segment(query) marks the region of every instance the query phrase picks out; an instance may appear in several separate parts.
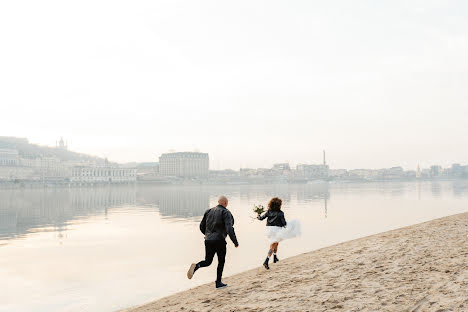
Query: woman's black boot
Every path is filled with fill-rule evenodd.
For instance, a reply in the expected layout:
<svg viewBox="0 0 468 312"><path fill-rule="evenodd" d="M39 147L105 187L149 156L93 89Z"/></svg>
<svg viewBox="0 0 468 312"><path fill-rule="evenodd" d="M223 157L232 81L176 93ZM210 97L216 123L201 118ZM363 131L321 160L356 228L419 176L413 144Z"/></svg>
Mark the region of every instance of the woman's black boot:
<svg viewBox="0 0 468 312"><path fill-rule="evenodd" d="M274 264L275 262L276 264L279 260L276 255L277 254L273 255Z"/></svg>
<svg viewBox="0 0 468 312"><path fill-rule="evenodd" d="M269 267L269 263L268 265L269 261L269 257L267 257L264 262L263 265L267 270L271 269Z"/></svg>

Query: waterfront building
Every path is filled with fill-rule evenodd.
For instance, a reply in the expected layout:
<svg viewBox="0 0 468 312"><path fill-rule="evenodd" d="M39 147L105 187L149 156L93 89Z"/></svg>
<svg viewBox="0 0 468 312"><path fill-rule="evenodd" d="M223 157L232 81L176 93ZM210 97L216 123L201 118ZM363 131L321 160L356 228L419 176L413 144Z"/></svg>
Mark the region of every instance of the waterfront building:
<svg viewBox="0 0 468 312"><path fill-rule="evenodd" d="M454 177L466 177L468 174L468 166L463 166L457 163L456 164L452 164L449 174L450 175Z"/></svg>
<svg viewBox="0 0 468 312"><path fill-rule="evenodd" d="M421 171L421 177L425 178L429 178L431 175L430 169L427 168L423 168Z"/></svg>
<svg viewBox="0 0 468 312"><path fill-rule="evenodd" d="M306 179L327 179L329 176L329 166L327 165L326 158L325 150L323 150L323 161L321 165L314 164L310 165L306 164L300 164L296 165L296 174L300 177L302 177Z"/></svg>
<svg viewBox="0 0 468 312"><path fill-rule="evenodd" d="M70 183L85 184L112 183L130 183L136 181L136 169L132 168L106 167L75 166L71 170L71 176Z"/></svg>
<svg viewBox="0 0 468 312"><path fill-rule="evenodd" d="M441 175L442 171L442 167L438 165L434 165L430 167L430 176L432 177L436 177L440 175Z"/></svg>
<svg viewBox="0 0 468 312"><path fill-rule="evenodd" d="M287 174L291 171L289 170L270 169L266 168L257 168L255 172L256 175L259 176L267 177L268 176L272 176L280 174L280 175Z"/></svg>
<svg viewBox="0 0 468 312"><path fill-rule="evenodd" d="M273 165L272 170L278 172L290 171L290 167L289 163L278 163Z"/></svg>
<svg viewBox="0 0 468 312"><path fill-rule="evenodd" d="M43 176L46 177L65 177L69 176L69 174L66 170L66 169L58 158L56 157L50 156L52 157L41 157L41 166L40 168Z"/></svg>
<svg viewBox="0 0 468 312"><path fill-rule="evenodd" d="M41 157L27 158L18 156L18 151L14 150L11 150L9 159L2 157L3 162L2 170L0 170L0 177L4 180L26 180L37 181L51 178L66 178L70 175L67 169L57 157Z"/></svg>
<svg viewBox="0 0 468 312"><path fill-rule="evenodd" d="M382 169L378 170L378 174L379 178L386 180L391 179L400 179L406 177L405 173L403 168L398 166L399 167L394 167Z"/></svg>
<svg viewBox="0 0 468 312"><path fill-rule="evenodd" d="M211 170L210 169L209 174L211 178L222 177L237 177L239 176L239 172L236 171L231 169L225 169L223 170Z"/></svg>
<svg viewBox="0 0 468 312"><path fill-rule="evenodd" d="M30 157L32 158L26 157L20 157L19 165L23 167L36 168L40 168L41 166L41 158L37 157Z"/></svg>
<svg viewBox="0 0 468 312"><path fill-rule="evenodd" d="M325 164L323 165L316 165L298 164L296 167L296 171L298 175L303 177L307 179L324 179L328 178L329 174L329 166Z"/></svg>
<svg viewBox="0 0 468 312"><path fill-rule="evenodd" d="M0 181L17 181L21 180L22 181L26 180L33 181L39 180L38 176L34 170L30 168L17 166L0 166Z"/></svg>
<svg viewBox="0 0 468 312"><path fill-rule="evenodd" d="M0 166L18 166L19 162L19 154L18 150L14 149L5 148L1 148L0 151Z"/></svg>
<svg viewBox="0 0 468 312"><path fill-rule="evenodd" d="M257 170L256 169L248 168L240 168L239 172L240 176L246 177L247 176L253 176L257 174Z"/></svg>
<svg viewBox="0 0 468 312"><path fill-rule="evenodd" d="M378 178L379 174L379 172L378 170L370 169L353 169L348 171L349 175L350 178L361 179L369 180L370 179L374 179Z"/></svg>
<svg viewBox="0 0 468 312"><path fill-rule="evenodd" d="M160 175L165 176L170 176L187 178L202 177L208 177L209 171L209 157L207 153L191 152L178 152L176 153L166 153L161 155L159 159L159 169Z"/></svg>
<svg viewBox="0 0 468 312"><path fill-rule="evenodd" d="M334 178L343 178L348 176L348 171L345 169L329 169L328 174L329 177Z"/></svg>
<svg viewBox="0 0 468 312"><path fill-rule="evenodd" d="M50 156L46 157L35 157L31 158L23 157L20 158L20 167L31 168L34 172L36 179L47 180L51 178L56 179L54 178L69 179L71 174L70 169L73 165L72 166L73 162L68 162L62 161L58 158L54 156Z"/></svg>

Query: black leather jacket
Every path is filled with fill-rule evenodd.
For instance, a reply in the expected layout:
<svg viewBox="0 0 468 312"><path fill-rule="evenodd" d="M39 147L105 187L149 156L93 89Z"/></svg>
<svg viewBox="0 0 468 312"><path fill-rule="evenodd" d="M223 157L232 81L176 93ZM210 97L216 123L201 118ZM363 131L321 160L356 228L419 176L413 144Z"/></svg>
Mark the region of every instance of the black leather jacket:
<svg viewBox="0 0 468 312"><path fill-rule="evenodd" d="M234 219L232 215L228 209L220 205L219 205L206 211L200 224L200 228L201 232L205 235L205 240L221 240L225 241L225 239L228 235L236 247L238 243L233 226L234 224Z"/></svg>
<svg viewBox="0 0 468 312"><path fill-rule="evenodd" d="M267 226L277 226L281 227L286 226L287 223L285 219L283 211L275 211L269 210L262 216L258 216L259 221L260 220L265 220L263 219L267 218Z"/></svg>

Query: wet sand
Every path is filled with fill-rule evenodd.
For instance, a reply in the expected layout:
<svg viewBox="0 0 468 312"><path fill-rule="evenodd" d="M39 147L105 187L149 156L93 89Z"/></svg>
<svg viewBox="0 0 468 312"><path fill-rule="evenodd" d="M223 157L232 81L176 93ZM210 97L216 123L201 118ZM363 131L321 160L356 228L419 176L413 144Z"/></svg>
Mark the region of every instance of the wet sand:
<svg viewBox="0 0 468 312"><path fill-rule="evenodd" d="M137 307L125 310L129 312L174 311L371 311L468 311L468 213L463 213L343 243L286 259L282 259L279 263L270 265L271 269L268 271L261 267L223 279L230 287L220 290L215 290L214 283L204 285Z"/></svg>

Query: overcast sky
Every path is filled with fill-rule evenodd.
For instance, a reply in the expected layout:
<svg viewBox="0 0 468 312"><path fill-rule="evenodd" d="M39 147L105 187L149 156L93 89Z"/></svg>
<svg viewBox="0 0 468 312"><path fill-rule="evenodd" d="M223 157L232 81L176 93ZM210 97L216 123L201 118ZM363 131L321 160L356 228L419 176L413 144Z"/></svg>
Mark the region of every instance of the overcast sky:
<svg viewBox="0 0 468 312"><path fill-rule="evenodd" d="M32 142L52 146L62 135L69 143L70 149L119 161L157 161L160 154L170 150L187 151L199 150L210 154L211 168L267 167L277 162L304 163L320 163L323 149L327 149L328 161L332 168L374 168L401 165L408 169L433 164L448 165L454 162L468 163L468 3L463 1L214 1L0 1L0 135L27 137Z"/></svg>

